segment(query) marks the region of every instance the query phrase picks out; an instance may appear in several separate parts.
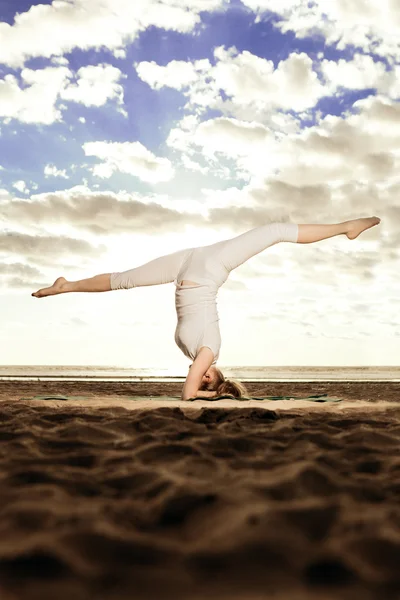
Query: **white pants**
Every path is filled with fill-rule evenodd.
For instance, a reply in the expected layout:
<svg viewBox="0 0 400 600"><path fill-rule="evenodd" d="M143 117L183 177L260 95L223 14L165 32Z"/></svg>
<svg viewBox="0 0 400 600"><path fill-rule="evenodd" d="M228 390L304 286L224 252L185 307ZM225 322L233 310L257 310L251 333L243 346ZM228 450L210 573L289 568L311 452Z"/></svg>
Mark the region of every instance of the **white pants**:
<svg viewBox="0 0 400 600"><path fill-rule="evenodd" d="M279 242L298 242L298 225L293 223L278 223L274 222L250 230L233 238L202 247L202 273L197 273L199 278L214 278L216 284L222 284L231 271L267 248ZM123 272L111 273L111 289L114 290L170 283L175 281L181 269L182 264L194 248L189 248L162 256L142 265ZM190 273L185 277L189 279L197 275ZM208 256L208 260L203 259Z"/></svg>

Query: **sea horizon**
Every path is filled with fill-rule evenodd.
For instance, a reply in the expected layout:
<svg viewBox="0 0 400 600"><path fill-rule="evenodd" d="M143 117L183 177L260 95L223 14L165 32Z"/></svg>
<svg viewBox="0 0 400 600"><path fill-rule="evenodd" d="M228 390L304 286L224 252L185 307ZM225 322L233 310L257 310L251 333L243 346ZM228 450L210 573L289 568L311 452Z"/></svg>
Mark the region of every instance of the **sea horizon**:
<svg viewBox="0 0 400 600"><path fill-rule="evenodd" d="M93 365L0 365L0 380L63 380L78 381L83 380L90 381L164 381L168 382L179 381L186 377L187 369L181 366L165 368L153 367L135 368L115 366ZM226 377L246 381L394 381L400 381L400 367L390 366L219 366Z"/></svg>

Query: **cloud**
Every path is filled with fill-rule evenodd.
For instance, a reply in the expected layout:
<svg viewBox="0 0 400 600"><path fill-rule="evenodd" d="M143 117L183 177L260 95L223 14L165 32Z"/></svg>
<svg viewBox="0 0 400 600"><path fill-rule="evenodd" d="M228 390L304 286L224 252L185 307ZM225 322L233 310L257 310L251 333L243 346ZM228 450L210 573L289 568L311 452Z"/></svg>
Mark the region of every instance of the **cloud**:
<svg viewBox="0 0 400 600"><path fill-rule="evenodd" d="M180 0L103 0L58 0L48 4L33 5L28 11L16 14L13 25L4 22L0 24L0 62L14 68L22 67L27 59L40 56L49 58L60 56L75 49L87 50L92 49L107 49L115 52L116 56L120 56L125 44L133 42L141 32L152 26L189 34L201 21L200 16L201 12L223 9L224 0L188 0L184 3Z"/></svg>
<svg viewBox="0 0 400 600"><path fill-rule="evenodd" d="M233 177L237 178L238 173L245 177L251 177L271 183L275 180L297 186L317 186L321 184L330 185L334 189L348 182L357 181L361 184L390 180L397 177L400 165L400 153L397 140L400 133L400 107L397 103L382 96L372 96L355 102L352 108L340 117L328 114L315 125L295 134L279 135L271 129L259 123L248 123L226 118L218 118L191 125L190 129L178 126L171 130L167 143L176 150L193 155L199 151L206 159L216 152L228 159L234 159L235 163L232 167Z"/></svg>
<svg viewBox="0 0 400 600"><path fill-rule="evenodd" d="M258 113L279 108L285 110L301 111L314 106L319 99L330 92L324 87L313 67L312 60L304 53L292 53L274 69L274 62L255 55L248 51L239 52L234 48L216 47L214 53L216 63L213 67L208 60L199 60L192 63L183 61L173 61L164 66L159 66L154 63L144 62L138 63L136 67L139 77L155 90L165 86L181 90L190 98L186 108L197 106L207 109L229 110L233 115L236 107L252 107L254 120ZM229 98L226 102L221 98L220 89Z"/></svg>
<svg viewBox="0 0 400 600"><path fill-rule="evenodd" d="M115 98L119 104L123 104L123 87L117 83L123 75L119 69L107 64L83 67L78 70L76 83L70 83L74 75L68 67L50 67L35 70L23 69L21 73L21 83L13 74L8 74L0 82L0 116L9 119L13 118L26 123L34 123L48 125L62 120L61 107L55 106L60 98L69 101L79 102L87 106L100 106Z"/></svg>
<svg viewBox="0 0 400 600"><path fill-rule="evenodd" d="M321 71L330 87L335 93L339 88L356 89L376 89L378 93L386 94L390 98L396 99L400 94L400 69L397 65L393 70L387 70L384 62L375 60L370 56L364 55L356 52L351 60L340 59L337 61L323 60L321 64Z"/></svg>
<svg viewBox="0 0 400 600"><path fill-rule="evenodd" d="M178 90L188 87L198 79L199 63L208 61L197 61L194 63L182 61L172 60L165 66L161 66L152 61L143 61L134 65L140 78L149 85L153 89L158 90L165 86L171 87Z"/></svg>
<svg viewBox="0 0 400 600"><path fill-rule="evenodd" d="M29 190L26 184L23 180L19 180L13 183L13 187L22 193L29 193Z"/></svg>
<svg viewBox="0 0 400 600"><path fill-rule="evenodd" d="M246 155L250 152L257 152L268 149L268 142L272 137L270 131L261 124L255 123L244 122L233 119L221 117L203 122L198 126L193 136L192 143L203 147L204 150L212 153L217 152L221 152L231 156L235 156Z"/></svg>
<svg viewBox="0 0 400 600"><path fill-rule="evenodd" d="M67 67L49 67L39 70L23 69L21 73L21 86L15 75L7 74L4 79L0 81L0 117L13 118L26 123L35 123L48 125L61 119L61 112L55 106L59 95L71 73Z"/></svg>
<svg viewBox="0 0 400 600"><path fill-rule="evenodd" d="M32 195L29 200L13 198L3 202L1 214L4 223L10 226L39 226L43 228L62 225L90 234L107 236L131 232L168 233L172 225L177 233L182 232L189 226L208 229L211 223L215 230L227 229L238 234L263 223L288 220L288 214L296 210L301 211L306 199L309 203L308 212L320 215L329 214L332 204L329 188L307 186L303 188L276 183L261 189L248 187L242 190L233 188L219 193L226 198L232 197L237 204L231 205L221 201L219 206L214 206L213 195L218 196L218 191L204 190L204 194L210 198L206 212L202 214L179 211L167 206L167 202L163 205L161 197L153 196L142 197L138 194L103 192L93 192L84 186L77 186L68 190ZM226 234L226 238L232 237Z"/></svg>
<svg viewBox="0 0 400 600"><path fill-rule="evenodd" d="M20 262L5 263L0 261L0 287L11 289L26 289L31 288L38 289L46 279L42 272L38 269L29 265L24 264Z"/></svg>
<svg viewBox="0 0 400 600"><path fill-rule="evenodd" d="M69 65L69 61L66 57L60 56L53 56L50 63L59 66L67 66Z"/></svg>
<svg viewBox="0 0 400 600"><path fill-rule="evenodd" d="M200 165L198 162L194 161L188 156L185 153L181 158L182 164L185 168L185 169L199 172L205 175L208 173L208 168Z"/></svg>
<svg viewBox="0 0 400 600"><path fill-rule="evenodd" d="M368 239L379 243L388 263L397 260L392 248L398 246L400 218L397 206L400 159L398 144L400 116L398 103L394 99L398 85L395 70L387 71L383 62L356 53L350 61L324 61L314 66L309 56L292 54L275 68L272 62L245 52L219 47L214 52L216 63L205 69L196 60L189 69L184 61L174 63L175 77L168 77L170 65L150 69L138 67L139 75L157 90L164 86L175 87L188 97L187 110L196 113L186 115L170 132L166 144L186 157L202 166L205 161L209 175L215 175L214 155L218 153L218 169L224 159L233 180L247 177L250 185L235 196L235 206L226 198L213 206L209 196L202 206L209 209L209 218L216 227L241 225L249 229L266 217L275 220L293 219L302 222L309 219L333 222L340 214L340 221L361 215L378 214L389 222L382 239L378 230L368 234ZM301 118L311 118L315 102L323 95L331 96L341 87L352 89L376 88L379 93L357 101L340 117L328 114L323 118L317 114L315 126L300 129L295 120L285 122L286 115L278 111L293 107L302 111ZM219 110L226 115L201 122L202 108ZM183 85L184 77L177 74L178 69L189 75L187 87ZM371 270L365 269L365 279L372 278ZM237 114L246 114L241 120Z"/></svg>
<svg viewBox="0 0 400 600"><path fill-rule="evenodd" d="M81 103L86 106L103 106L107 101L115 98L119 104L123 104L123 87L117 83L123 77L127 77L117 68L108 64L100 64L95 66L90 65L80 68L77 73L77 80L75 84L71 83L61 90L60 97L65 100Z"/></svg>
<svg viewBox="0 0 400 600"><path fill-rule="evenodd" d="M109 178L115 172L127 173L136 176L142 180L154 184L171 180L174 176L175 171L169 159L157 157L139 142L125 142L121 143L113 142L98 141L85 143L83 146L84 151L87 156L94 156L102 160L103 162L94 166L93 171L94 175L103 178Z"/></svg>
<svg viewBox="0 0 400 600"><path fill-rule="evenodd" d="M306 53L292 53L275 68L273 62L255 55L248 51L244 51L238 54L234 49L225 50L222 46L213 50L217 62L212 71L212 76L215 80L217 86L230 96L233 102L242 105L260 105L271 108L279 107L285 110L301 111L315 105L320 98L329 93L319 80L317 74L313 69L312 59Z"/></svg>
<svg viewBox="0 0 400 600"><path fill-rule="evenodd" d="M210 171L210 167L201 165L195 161L196 169L188 155L200 154L203 162L204 158L212 167L213 174L223 178L230 178L230 172L228 165L224 165L223 159L237 158L256 154L260 156L267 155L275 142L269 129L258 123L245 122L230 118L220 117L214 119L210 119L201 123L193 122L188 126L184 125L171 130L167 139L167 145L174 149L182 152L182 165L192 170L201 170L204 174ZM235 174L235 180L248 178L248 171L237 168Z"/></svg>
<svg viewBox="0 0 400 600"><path fill-rule="evenodd" d="M156 201L157 196L142 197L138 194L103 192L93 192L84 186L77 186L68 190L32 195L29 201L10 197L2 202L1 218L6 224L24 226L39 225L43 227L50 227L54 225L70 226L75 229L96 235L113 235L121 233L136 232L156 233L169 232L172 225L177 232L185 230L186 226L201 224L201 217L196 214L185 214L171 208L164 207Z"/></svg>
<svg viewBox="0 0 400 600"><path fill-rule="evenodd" d="M44 174L46 178L51 177L49 176L57 177L61 177L67 179L68 179L68 175L66 174L66 170L61 170L57 169L54 165L46 164L44 170Z"/></svg>
<svg viewBox="0 0 400 600"><path fill-rule="evenodd" d="M336 45L339 50L343 50L348 46L360 47L365 53L372 53L384 57L393 64L400 60L400 50L398 34L400 25L400 13L396 0L382 0L378 2L374 0L338 0L305 2L301 0L242 0L243 4L258 14L261 19L265 14L268 19L271 11L278 15L279 19L273 21L274 26L282 32L293 31L298 38L323 36L329 45Z"/></svg>
<svg viewBox="0 0 400 600"><path fill-rule="evenodd" d="M100 253L106 251L106 247L103 245L94 246L85 240L77 239L56 235L48 235L42 236L25 234L15 231L0 232L0 258L2 254L8 257L14 255L21 256L29 262L54 267L54 264L64 259L72 260L76 255L77 264L80 263L82 256L96 259Z"/></svg>
<svg viewBox="0 0 400 600"><path fill-rule="evenodd" d="M298 185L328 183L334 184L357 181L363 184L387 180L397 175L400 164L400 156L397 140L400 133L400 106L389 100L378 96L355 102L353 106L353 113L340 117L328 115L317 125L309 128L293 138L288 137L276 147L275 160L280 167L279 180Z"/></svg>
<svg viewBox="0 0 400 600"><path fill-rule="evenodd" d="M39 277L43 274L36 268L19 262L8 263L4 263L0 262L0 275L10 276L25 277L30 278L35 277Z"/></svg>

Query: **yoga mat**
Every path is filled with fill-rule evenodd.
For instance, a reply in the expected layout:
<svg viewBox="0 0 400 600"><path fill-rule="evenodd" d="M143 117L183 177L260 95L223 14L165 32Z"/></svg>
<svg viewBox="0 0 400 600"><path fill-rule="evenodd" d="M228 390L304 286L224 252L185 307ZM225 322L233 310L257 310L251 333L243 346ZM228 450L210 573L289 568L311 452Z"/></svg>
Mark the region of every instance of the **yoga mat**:
<svg viewBox="0 0 400 600"><path fill-rule="evenodd" d="M253 400L262 401L293 400L306 400L316 402L341 402L340 398L329 397L327 394L321 394L317 395L307 396L302 397L284 396L247 397L235 398L230 395L223 395L213 398L195 397L187 401L201 400L213 402L224 399L232 399L238 401L249 401ZM83 396L46 395L44 396L38 395L40 396L26 397L21 397L20 400L60 400L64 401L83 400L90 400L91 398ZM135 401L140 400L147 400L151 399L158 400L173 401L180 400L181 396L117 396L118 399Z"/></svg>
<svg viewBox="0 0 400 600"><path fill-rule="evenodd" d="M338 398L330 397L326 394L321 394L315 395L301 397L291 396L276 396L254 397L246 397L234 398L229 395L223 395L213 398L205 398L205 400L212 401L224 399L233 399L239 401L246 401L253 400L262 401L267 400L271 401L286 400L306 400L316 402L338 402L342 400ZM200 399L204 400L204 398L192 398L191 400Z"/></svg>

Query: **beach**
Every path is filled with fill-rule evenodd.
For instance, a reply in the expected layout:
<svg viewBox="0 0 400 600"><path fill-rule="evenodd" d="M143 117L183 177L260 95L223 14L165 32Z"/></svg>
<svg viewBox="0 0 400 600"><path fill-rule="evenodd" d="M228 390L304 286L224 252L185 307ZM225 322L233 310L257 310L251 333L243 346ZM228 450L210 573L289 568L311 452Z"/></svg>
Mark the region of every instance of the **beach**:
<svg viewBox="0 0 400 600"><path fill-rule="evenodd" d="M246 383L250 397L284 396L288 399L239 401L234 399L180 401L182 384L134 382L0 381L1 492L0 497L0 596L2 600L129 599L202 600L206 598L236 600L391 599L400 598L400 382L290 382ZM315 400L296 399L324 393L333 401ZM54 397L45 401L34 396Z"/></svg>

